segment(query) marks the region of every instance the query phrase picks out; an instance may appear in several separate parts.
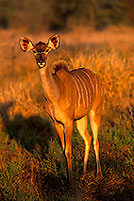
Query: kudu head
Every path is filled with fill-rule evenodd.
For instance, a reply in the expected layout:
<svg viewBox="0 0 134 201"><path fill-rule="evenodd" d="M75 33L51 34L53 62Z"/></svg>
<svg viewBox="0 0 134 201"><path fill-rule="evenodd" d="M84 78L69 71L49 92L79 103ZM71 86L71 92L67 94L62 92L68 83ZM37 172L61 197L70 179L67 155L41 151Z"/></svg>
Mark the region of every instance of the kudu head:
<svg viewBox="0 0 134 201"><path fill-rule="evenodd" d="M48 40L48 43L41 42L41 41L37 43L34 45L28 38L24 37L23 37L19 40L21 49L25 52L31 51L30 52L34 53L35 58L38 66L40 68L42 68L46 66L47 57L49 52L58 48L60 44L60 39L59 35L55 35L51 36Z"/></svg>

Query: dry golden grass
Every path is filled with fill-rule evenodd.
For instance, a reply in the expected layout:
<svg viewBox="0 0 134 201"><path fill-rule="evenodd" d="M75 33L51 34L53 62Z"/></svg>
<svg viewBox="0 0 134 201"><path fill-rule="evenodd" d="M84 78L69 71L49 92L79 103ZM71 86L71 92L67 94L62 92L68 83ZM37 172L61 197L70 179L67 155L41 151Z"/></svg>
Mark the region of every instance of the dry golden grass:
<svg viewBox="0 0 134 201"><path fill-rule="evenodd" d="M58 59L64 59L68 62L70 70L74 68L85 67L89 68L98 74L103 81L105 92L104 123L106 125L105 120L113 126L117 121L120 126L123 118L127 123L131 127L134 122L134 89L134 56L133 52L134 46L134 36L133 38L134 31L132 28L118 27L111 27L108 29L101 32L97 32L91 29L79 27L69 32L60 34L62 43L60 49L48 55L51 63ZM20 50L18 41L21 36L28 36L34 43L40 40L47 41L51 33L28 34L23 30L0 30L0 41L1 45L0 52L1 57L0 58L0 102L3 104L10 101L14 102L14 106L9 109L11 119L15 117L16 113L20 113L27 117L35 114L44 115L43 96L37 67L33 56L29 53L25 54ZM126 117L126 112L127 114L127 120Z"/></svg>
<svg viewBox="0 0 134 201"><path fill-rule="evenodd" d="M131 152L133 148L125 146L118 151L111 152L112 143L120 144L117 135L120 134L124 129L127 134L126 129L133 132L134 126L134 53L134 31L132 28L118 27L111 27L108 29L101 32L97 32L91 29L84 29L80 27L69 32L61 33L61 48L49 55L50 63L52 63L58 59L64 59L67 61L70 70L74 68L86 67L94 71L99 75L103 82L105 93L105 102L102 121L102 130L104 130L104 136L102 137L103 157L106 160L102 162L105 168L105 162L114 161L113 156L118 158L118 160ZM20 175L17 179L20 184L24 181L32 184L31 193L34 192L37 197L41 196L44 180L40 185L37 180L45 177L42 173L42 162L34 157L34 156L17 145L28 145L25 148L29 150L28 147L32 141L23 143L23 140L27 140L27 133L34 132L35 130L35 139L38 132L41 136L42 142L48 141L47 136L43 135L44 131L45 134L54 133L52 129L45 130L44 121L45 114L44 110L43 97L38 71L33 55L29 53L24 54L20 49L18 41L21 36L26 36L32 39L33 43L41 40L46 41L52 33L48 33L30 34L23 30L0 30L0 104L0 129L11 136L8 137L4 137L3 148L0 150L3 162L8 164L14 160L18 160L18 153L25 161L22 160L24 168L21 169ZM95 182L91 171L91 176L88 175L87 179L82 182L80 189L85 200L92 196L92 192L102 192L98 187L102 185L101 189L104 187L107 193L110 187L112 194L114 189L118 190L124 183L132 179L130 175L131 172L124 177L117 178L117 174L110 166L105 173L106 179L102 182L95 180ZM109 142L103 142L103 137L107 138L107 131L114 133L116 143L113 139ZM12 153L10 145L11 144L10 137L18 141L13 143L16 145L14 156ZM40 151L42 145L33 141L33 147ZM121 131L108 131L115 127L121 128ZM15 180L12 181L16 192L19 184L15 184ZM45 187L47 192L47 185L51 185L51 180L49 184L46 182ZM26 167L27 171L27 177L23 172ZM48 157L48 161L51 165L52 161ZM54 156L52 150L49 150L50 153ZM54 169L55 161L51 168ZM53 171L48 168L44 167L49 171ZM105 181L109 182L107 187ZM91 186L91 193L88 191ZM1 162L0 164L0 168L2 168ZM34 170L34 174L32 174L33 168ZM57 180L54 182L62 182ZM28 192L30 190L24 189ZM49 193L50 195L52 188ZM96 198L95 200L100 200Z"/></svg>
<svg viewBox="0 0 134 201"><path fill-rule="evenodd" d="M121 113L127 111L125 110L129 110L131 121L133 118L133 112L132 112L134 105L134 69L133 70L134 63L132 57L130 57L130 62L128 57L126 57L119 54L122 54L117 50L113 49L115 50L103 50L98 53L94 54L94 53L90 54L90 56L88 52L79 52L76 56L72 57L70 57L70 63L72 64L73 68L79 68L79 66L83 67L85 66L96 72L100 77L103 82L105 93L105 117L106 115L109 121L116 122L118 118L121 122L123 118L119 119ZM119 120L118 123L120 124Z"/></svg>
<svg viewBox="0 0 134 201"><path fill-rule="evenodd" d="M92 30L88 29L77 28L77 29L67 33L61 34L61 37L63 44L59 50L53 54L49 55L51 63L55 60L59 58L65 59L69 63L70 69L74 68L85 67L89 68L94 71L100 76L103 81L105 90L106 98L106 107L113 109L119 108L119 111L132 106L134 101L134 93L133 89L134 77L134 56L133 52L134 46L134 30L130 28L118 27L119 28L112 27L102 32L96 32ZM47 41L47 39L52 33L43 33L36 35L32 35L28 34L24 31L18 30L4 31L0 30L0 41L1 45L0 52L0 69L1 100L3 103L6 96L6 101L13 100L16 102L18 110L18 105L21 105L23 109L27 111L35 109L36 101L34 103L31 97L38 93L40 89L40 82L38 74L38 70L33 57L31 54L24 54L20 51L18 42L19 38L23 35L30 37L34 42L41 40Z"/></svg>

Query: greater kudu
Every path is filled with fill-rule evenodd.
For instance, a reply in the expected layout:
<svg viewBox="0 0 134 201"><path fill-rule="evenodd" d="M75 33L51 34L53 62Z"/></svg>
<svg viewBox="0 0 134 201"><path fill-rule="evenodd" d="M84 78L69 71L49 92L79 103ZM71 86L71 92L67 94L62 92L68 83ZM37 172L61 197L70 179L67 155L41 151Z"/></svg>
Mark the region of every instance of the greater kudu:
<svg viewBox="0 0 134 201"><path fill-rule="evenodd" d="M61 61L57 62L55 69L55 73L52 73L50 66L46 65L47 57L49 52L58 48L60 44L60 38L58 35L54 35L49 38L48 43L39 42L35 45L28 39L24 37L20 39L20 43L21 49L25 52L30 51L34 53L36 61L38 66L45 98L45 107L46 111L53 120L58 134L60 138L62 147L64 152L67 163L68 180L71 184L72 177L71 156L71 147L73 128L73 122L74 122L80 134L84 140L85 145L84 168L83 173L86 174L86 170L89 152L91 140L91 137L88 131L87 126L88 116L90 121L93 137L94 150L95 150L97 166L97 175L102 176L99 158L99 149L98 134L100 123L103 104L103 87L101 82L98 76L93 72L88 69L82 68L69 71L65 62Z"/></svg>

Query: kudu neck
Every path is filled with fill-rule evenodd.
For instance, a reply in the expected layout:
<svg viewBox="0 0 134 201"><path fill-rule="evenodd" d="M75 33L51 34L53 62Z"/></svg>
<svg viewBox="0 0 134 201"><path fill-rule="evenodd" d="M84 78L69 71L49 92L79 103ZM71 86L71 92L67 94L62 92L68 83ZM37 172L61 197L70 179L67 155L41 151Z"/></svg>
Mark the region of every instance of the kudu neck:
<svg viewBox="0 0 134 201"><path fill-rule="evenodd" d="M45 67L39 69L40 76L43 90L44 90L44 94L46 98L47 99L52 102L56 102L59 98L60 94L58 87L54 78L51 71L51 68L48 63Z"/></svg>

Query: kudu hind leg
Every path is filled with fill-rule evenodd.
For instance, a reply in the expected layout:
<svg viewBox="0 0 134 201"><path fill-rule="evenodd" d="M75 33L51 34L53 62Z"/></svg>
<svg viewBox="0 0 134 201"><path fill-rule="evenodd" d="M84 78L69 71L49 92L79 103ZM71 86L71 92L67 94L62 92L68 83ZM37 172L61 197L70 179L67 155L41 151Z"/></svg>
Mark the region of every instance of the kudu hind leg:
<svg viewBox="0 0 134 201"><path fill-rule="evenodd" d="M101 117L101 112L97 112L97 113L92 109L90 112L89 116L90 120L91 130L92 128L93 139L93 143L96 157L97 169L97 175L98 177L102 177L102 173L100 164L99 153L99 146L98 135L100 123Z"/></svg>
<svg viewBox="0 0 134 201"><path fill-rule="evenodd" d="M68 180L71 185L72 178L72 174L71 159L71 150L72 136L73 128L73 124L72 122L68 122L63 125L59 123L56 122L55 125L55 127L59 136L61 141L61 145L64 153L65 155L67 166L67 168Z"/></svg>
<svg viewBox="0 0 134 201"><path fill-rule="evenodd" d="M85 151L84 160L84 164L83 175L86 175L86 171L88 159L90 147L91 141L91 137L88 131L87 126L87 116L86 116L81 119L76 121L75 124L78 130L84 141L85 145Z"/></svg>

